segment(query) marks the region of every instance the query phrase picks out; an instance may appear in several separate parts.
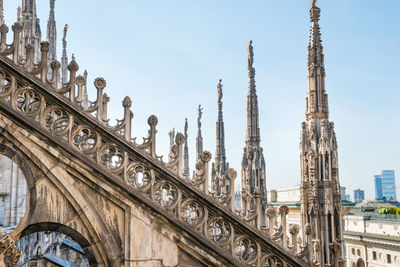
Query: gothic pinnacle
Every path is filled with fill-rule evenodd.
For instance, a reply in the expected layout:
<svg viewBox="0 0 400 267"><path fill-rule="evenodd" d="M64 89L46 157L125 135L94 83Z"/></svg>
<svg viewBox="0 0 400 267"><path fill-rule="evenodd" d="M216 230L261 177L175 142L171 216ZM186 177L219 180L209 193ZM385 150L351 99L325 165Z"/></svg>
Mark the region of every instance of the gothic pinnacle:
<svg viewBox="0 0 400 267"><path fill-rule="evenodd" d="M184 175L189 175L189 160L188 143L188 122L186 117L185 119L184 134L185 138L184 153L184 169L183 171Z"/></svg>
<svg viewBox="0 0 400 267"><path fill-rule="evenodd" d="M253 67L254 57L252 42L251 40L248 45L247 53L248 59L249 91L247 97L247 119L246 140L246 144L243 155L242 162L242 216L248 216L251 209L256 209L258 214L257 225L260 227L265 224L265 211L267 203L266 178L265 169L265 162L262 149L260 146L260 139L259 120L258 103L255 82L255 68Z"/></svg>
<svg viewBox="0 0 400 267"><path fill-rule="evenodd" d="M22 0L22 10L23 16L27 14L29 14L33 17L32 18L36 19L37 15L36 10L36 0Z"/></svg>
<svg viewBox="0 0 400 267"><path fill-rule="evenodd" d="M67 50L67 43L66 38L68 29L68 25L67 24L64 26L62 42L63 46L63 48L61 62L62 66L61 69L62 83L64 84L68 82L68 76L67 67L68 63Z"/></svg>
<svg viewBox="0 0 400 267"><path fill-rule="evenodd" d="M203 110L200 104L198 107L198 117L197 121L198 127L198 133L196 139L196 162L201 159L201 155L203 151L203 140L201 130L201 126L202 110Z"/></svg>
<svg viewBox="0 0 400 267"><path fill-rule="evenodd" d="M255 70L253 66L254 58L253 48L252 44L252 40L250 40L248 46L247 54L248 56L248 63L249 85L249 90L247 98L247 121L246 140L246 144L259 145L260 140L259 125L258 101L257 98L255 80Z"/></svg>
<svg viewBox="0 0 400 267"><path fill-rule="evenodd" d="M88 73L86 69L84 72L85 84L83 88L83 94L82 105L84 108L88 108L89 106L89 101L87 89L87 85Z"/></svg>
<svg viewBox="0 0 400 267"><path fill-rule="evenodd" d="M0 26L4 24L4 11L3 0L0 0Z"/></svg>
<svg viewBox="0 0 400 267"><path fill-rule="evenodd" d="M215 166L216 172L221 173L219 174L223 175L227 169L226 163L225 144L224 139L225 141L224 128L223 115L222 106L223 108L222 99L223 95L222 88L223 87L222 83L222 79L221 78L218 82L217 86L218 94L218 101L217 99L218 107L218 116L216 124L216 145L215 162Z"/></svg>
<svg viewBox="0 0 400 267"><path fill-rule="evenodd" d="M308 94L306 108L306 121L302 123L300 146L301 186L301 203L302 225L310 225L310 231L314 237L313 242L319 246L319 250L312 250L309 257L313 259L315 265L322 266L342 266L343 258L342 236L341 217L340 184L338 174L338 162L337 143L334 130L334 125L328 119L328 101L325 89L325 80L324 57L319 24L320 10L316 5L317 0L311 1L310 15L311 25L308 49Z"/></svg>
<svg viewBox="0 0 400 267"><path fill-rule="evenodd" d="M50 0L50 12L48 21L47 26L47 42L49 42L49 48L48 57L49 61L52 61L57 59L56 48L56 44L57 40L55 15L54 11L55 5L55 0Z"/></svg>
<svg viewBox="0 0 400 267"><path fill-rule="evenodd" d="M328 104L327 95L325 92L325 78L324 57L319 24L320 10L316 5L316 0L311 2L310 15L311 24L310 33L310 38L308 48L308 72L309 88L307 100L306 115L307 119L316 118L328 118Z"/></svg>

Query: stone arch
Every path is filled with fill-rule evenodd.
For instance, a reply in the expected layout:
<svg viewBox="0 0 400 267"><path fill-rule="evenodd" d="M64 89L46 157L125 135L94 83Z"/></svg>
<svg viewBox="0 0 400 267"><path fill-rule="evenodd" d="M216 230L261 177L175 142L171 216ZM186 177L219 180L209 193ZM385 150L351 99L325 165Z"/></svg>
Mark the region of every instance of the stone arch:
<svg viewBox="0 0 400 267"><path fill-rule="evenodd" d="M27 203L30 203L20 224L10 233L10 237L14 240L19 240L23 230L32 224L47 222L44 218L37 218L37 209L41 209L39 195L39 182L46 181L54 187L60 195L62 195L74 211L75 217L79 219L86 230L86 238L91 244L93 248L93 253L97 262L97 266L120 266L120 263L123 259L123 250L117 246L113 235L104 222L101 216L90 204L85 198L80 191L70 186L70 181L75 178L65 171L65 165L58 165L62 163L54 154L60 154L52 145L46 144L31 133L22 128L9 122L6 118L0 115L0 138L1 150L18 160L28 176L27 181L30 194ZM62 174L70 179L69 183L62 180ZM66 224L55 220L49 222L64 225ZM4 123L10 123L12 124L4 127Z"/></svg>
<svg viewBox="0 0 400 267"><path fill-rule="evenodd" d="M365 267L365 264L363 259L361 258L360 257L357 261L356 267Z"/></svg>
<svg viewBox="0 0 400 267"><path fill-rule="evenodd" d="M89 241L80 233L68 226L56 223L48 222L44 222L40 223L32 224L28 226L21 232L20 237L21 238L27 235L38 232L47 232L45 231L53 232L57 232L68 236L78 243L85 252L85 255L88 260L91 267L97 266L97 262L93 248Z"/></svg>
<svg viewBox="0 0 400 267"><path fill-rule="evenodd" d="M29 217L31 217L34 212L37 200L36 196L35 183L31 169L28 165L28 160L24 154L18 152L18 148L8 146L1 142L0 147L0 155L4 155L17 164L17 165L24 175L26 183L27 188L26 193L27 193L26 202L26 209L23 217L18 224L16 228L9 236L13 237L13 233L21 231L23 226L27 221Z"/></svg>

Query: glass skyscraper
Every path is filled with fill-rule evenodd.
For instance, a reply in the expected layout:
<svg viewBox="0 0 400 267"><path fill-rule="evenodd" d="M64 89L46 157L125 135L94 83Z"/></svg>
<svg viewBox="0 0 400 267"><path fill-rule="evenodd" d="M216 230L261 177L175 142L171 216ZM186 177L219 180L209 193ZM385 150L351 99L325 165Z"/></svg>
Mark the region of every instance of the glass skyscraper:
<svg viewBox="0 0 400 267"><path fill-rule="evenodd" d="M364 201L365 199L364 194L364 190L358 189L356 190L354 190L354 202L356 203L360 203Z"/></svg>
<svg viewBox="0 0 400 267"><path fill-rule="evenodd" d="M382 181L382 194L384 198L385 196L387 200L390 200L392 198L393 200L397 200L396 195L395 175L395 174L394 170L382 170L382 175L381 173Z"/></svg>
<svg viewBox="0 0 400 267"><path fill-rule="evenodd" d="M382 199L383 195L382 186L382 176L380 175L376 175L374 176L375 188L375 199Z"/></svg>

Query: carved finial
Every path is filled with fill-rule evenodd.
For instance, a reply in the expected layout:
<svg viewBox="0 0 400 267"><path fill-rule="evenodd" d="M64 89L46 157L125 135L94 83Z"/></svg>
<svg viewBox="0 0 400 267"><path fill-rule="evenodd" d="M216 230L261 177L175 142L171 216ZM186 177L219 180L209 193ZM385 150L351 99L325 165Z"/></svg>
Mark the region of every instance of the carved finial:
<svg viewBox="0 0 400 267"><path fill-rule="evenodd" d="M222 79L219 79L217 86L218 92L218 102L221 102L223 95L222 88L223 86L221 82L222 82Z"/></svg>
<svg viewBox="0 0 400 267"><path fill-rule="evenodd" d="M94 82L95 87L98 89L104 89L106 86L106 82L104 78L98 77L100 78L96 78Z"/></svg>
<svg viewBox="0 0 400 267"><path fill-rule="evenodd" d="M253 67L254 55L253 51L252 40L250 40L248 46L248 70L251 70Z"/></svg>
<svg viewBox="0 0 400 267"><path fill-rule="evenodd" d="M132 104L132 101L129 96L126 96L122 102L123 107L130 108Z"/></svg>
<svg viewBox="0 0 400 267"><path fill-rule="evenodd" d="M158 119L155 115L151 115L148 119L148 124L151 126L156 126L158 123Z"/></svg>
<svg viewBox="0 0 400 267"><path fill-rule="evenodd" d="M68 66L67 67L68 70L73 72L77 72L79 70L79 66L75 60L74 54L72 54L72 59Z"/></svg>
<svg viewBox="0 0 400 267"><path fill-rule="evenodd" d="M179 132L178 131L175 137L175 142L177 145L181 145L184 144L185 140L185 138L183 134Z"/></svg>

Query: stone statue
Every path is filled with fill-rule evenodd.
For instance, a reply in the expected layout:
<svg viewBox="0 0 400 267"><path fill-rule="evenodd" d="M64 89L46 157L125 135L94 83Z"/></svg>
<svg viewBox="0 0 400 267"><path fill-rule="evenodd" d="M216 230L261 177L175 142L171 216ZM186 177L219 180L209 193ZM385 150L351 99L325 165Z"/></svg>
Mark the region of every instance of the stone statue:
<svg viewBox="0 0 400 267"><path fill-rule="evenodd" d="M310 8L315 7L317 0L311 0L311 4L310 2L311 6L312 7Z"/></svg>
<svg viewBox="0 0 400 267"><path fill-rule="evenodd" d="M67 31L69 27L67 23L64 27L63 34L62 43L63 41L63 46L66 47L66 39Z"/></svg>
<svg viewBox="0 0 400 267"><path fill-rule="evenodd" d="M219 81L217 85L218 93L218 102L219 102L221 101L223 96L222 87L223 87L221 81L222 83L222 79L219 79Z"/></svg>
<svg viewBox="0 0 400 267"><path fill-rule="evenodd" d="M249 70L253 68L253 61L254 55L253 51L252 40L250 40L248 46L248 70Z"/></svg>
<svg viewBox="0 0 400 267"><path fill-rule="evenodd" d="M171 148L174 144L175 132L175 128L174 128L168 133L170 140L170 146Z"/></svg>
<svg viewBox="0 0 400 267"><path fill-rule="evenodd" d="M187 118L185 118L185 123L184 132L186 138L187 135L188 127Z"/></svg>
<svg viewBox="0 0 400 267"><path fill-rule="evenodd" d="M21 7L18 7L17 10L17 19L20 23L21 19Z"/></svg>
<svg viewBox="0 0 400 267"><path fill-rule="evenodd" d="M202 110L204 110L200 107L202 106L200 104L198 107L198 129L202 128L201 127Z"/></svg>

